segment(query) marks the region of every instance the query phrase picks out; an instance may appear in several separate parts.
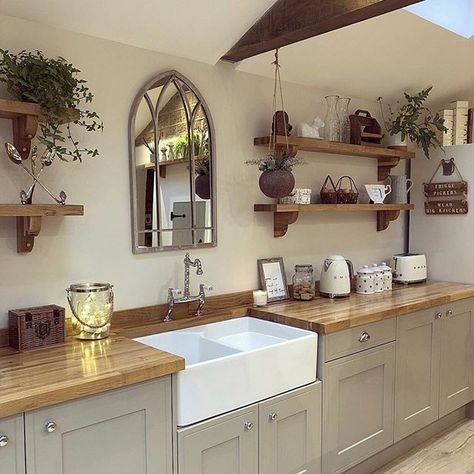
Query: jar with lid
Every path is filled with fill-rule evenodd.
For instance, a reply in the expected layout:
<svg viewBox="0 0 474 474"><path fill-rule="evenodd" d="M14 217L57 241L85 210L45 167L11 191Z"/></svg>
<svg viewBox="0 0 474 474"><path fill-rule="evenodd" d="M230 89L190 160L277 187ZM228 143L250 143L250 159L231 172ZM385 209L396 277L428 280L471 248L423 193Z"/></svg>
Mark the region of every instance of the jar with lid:
<svg viewBox="0 0 474 474"><path fill-rule="evenodd" d="M315 285L313 273L313 269L312 265L295 265L295 273L293 276L293 299L298 300L308 301L314 299L315 295Z"/></svg>
<svg viewBox="0 0 474 474"><path fill-rule="evenodd" d="M374 274L374 287L375 293L380 293L384 291L383 272L379 267L377 264L372 264L371 268Z"/></svg>
<svg viewBox="0 0 474 474"><path fill-rule="evenodd" d="M364 265L364 267L357 271L356 280L356 293L365 295L374 294L375 292L374 281L375 277L372 269L370 269L368 265Z"/></svg>
<svg viewBox="0 0 474 474"><path fill-rule="evenodd" d="M382 262L379 266L379 268L382 272L383 280L383 285L384 291L388 291L392 290L392 271L391 267L386 264L386 262Z"/></svg>

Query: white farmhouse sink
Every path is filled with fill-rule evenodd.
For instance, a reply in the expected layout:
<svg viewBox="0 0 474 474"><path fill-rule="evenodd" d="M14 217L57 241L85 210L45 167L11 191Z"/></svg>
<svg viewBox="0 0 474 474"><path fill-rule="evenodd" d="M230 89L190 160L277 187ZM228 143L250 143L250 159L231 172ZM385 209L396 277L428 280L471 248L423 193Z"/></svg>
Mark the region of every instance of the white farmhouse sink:
<svg viewBox="0 0 474 474"><path fill-rule="evenodd" d="M175 379L177 383L177 426L185 426L232 410L316 381L317 345L317 334L312 332L249 317L245 317L201 326L138 338L135 341L184 357L186 361L186 370L177 373Z"/></svg>

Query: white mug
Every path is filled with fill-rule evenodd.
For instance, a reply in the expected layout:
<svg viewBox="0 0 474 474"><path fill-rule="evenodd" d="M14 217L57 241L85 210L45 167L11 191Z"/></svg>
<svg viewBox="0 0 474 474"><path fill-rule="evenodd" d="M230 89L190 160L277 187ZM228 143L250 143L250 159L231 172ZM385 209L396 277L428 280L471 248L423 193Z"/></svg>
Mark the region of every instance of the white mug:
<svg viewBox="0 0 474 474"><path fill-rule="evenodd" d="M369 184L364 186L365 187L369 197L374 203L379 204L383 203L387 195L391 193L392 189L390 185L380 184Z"/></svg>

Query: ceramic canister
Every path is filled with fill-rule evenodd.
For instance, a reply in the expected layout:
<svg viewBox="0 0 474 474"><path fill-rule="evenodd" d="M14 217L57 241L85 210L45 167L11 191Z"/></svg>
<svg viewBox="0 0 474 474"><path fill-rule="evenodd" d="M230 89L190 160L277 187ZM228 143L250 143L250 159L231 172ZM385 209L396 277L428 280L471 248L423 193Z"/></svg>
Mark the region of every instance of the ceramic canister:
<svg viewBox="0 0 474 474"><path fill-rule="evenodd" d="M356 293L366 295L375 293L374 278L375 278L373 270L368 267L366 264L364 267L357 271L356 280Z"/></svg>
<svg viewBox="0 0 474 474"><path fill-rule="evenodd" d="M382 262L378 267L381 271L382 269L383 283L383 287L384 291L388 291L392 290L392 271L391 267L386 264L386 262Z"/></svg>
<svg viewBox="0 0 474 474"><path fill-rule="evenodd" d="M372 264L371 268L374 273L374 285L375 293L380 293L384 291L383 275L383 271L381 270L377 264Z"/></svg>

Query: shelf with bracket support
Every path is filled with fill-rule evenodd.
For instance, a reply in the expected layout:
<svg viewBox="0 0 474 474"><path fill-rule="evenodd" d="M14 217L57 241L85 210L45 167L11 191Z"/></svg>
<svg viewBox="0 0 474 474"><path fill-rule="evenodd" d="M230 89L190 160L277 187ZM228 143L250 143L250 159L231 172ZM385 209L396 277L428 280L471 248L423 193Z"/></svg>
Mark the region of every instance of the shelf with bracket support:
<svg viewBox="0 0 474 474"><path fill-rule="evenodd" d="M287 232L288 226L296 222L300 212L377 212L377 231L382 231L388 228L390 222L396 220L399 216L401 211L405 210L409 211L414 209L414 204L308 204L304 205L292 204L254 204L254 212L272 212L274 217L274 237L283 237Z"/></svg>

